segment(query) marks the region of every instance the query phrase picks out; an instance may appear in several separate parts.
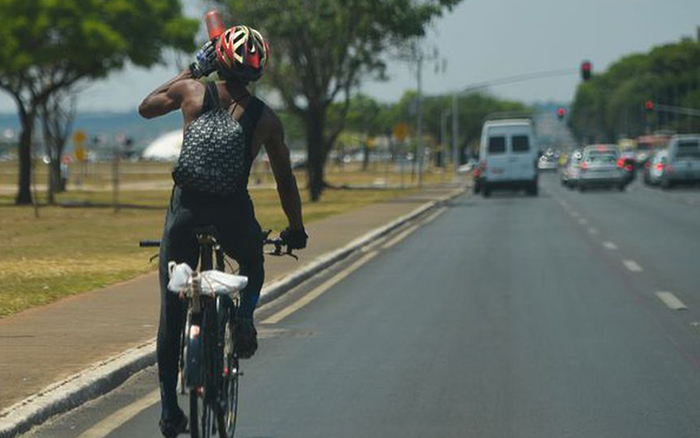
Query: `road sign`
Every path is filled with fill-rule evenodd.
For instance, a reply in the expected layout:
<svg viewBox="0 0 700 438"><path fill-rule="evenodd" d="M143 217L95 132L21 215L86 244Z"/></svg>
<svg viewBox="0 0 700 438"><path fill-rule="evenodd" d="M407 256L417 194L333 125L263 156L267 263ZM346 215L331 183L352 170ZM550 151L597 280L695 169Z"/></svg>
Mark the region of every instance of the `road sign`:
<svg viewBox="0 0 700 438"><path fill-rule="evenodd" d="M405 140L409 133L410 128L409 125L403 122L399 122L394 126L393 131L393 135L397 140L401 142Z"/></svg>
<svg viewBox="0 0 700 438"><path fill-rule="evenodd" d="M87 157L86 151L84 147L83 146L79 146L75 148L74 153L76 158L79 162L83 162L86 161Z"/></svg>
<svg viewBox="0 0 700 438"><path fill-rule="evenodd" d="M87 138L87 136L85 132L81 130L76 130L73 135L73 141L76 147L81 146L83 145Z"/></svg>

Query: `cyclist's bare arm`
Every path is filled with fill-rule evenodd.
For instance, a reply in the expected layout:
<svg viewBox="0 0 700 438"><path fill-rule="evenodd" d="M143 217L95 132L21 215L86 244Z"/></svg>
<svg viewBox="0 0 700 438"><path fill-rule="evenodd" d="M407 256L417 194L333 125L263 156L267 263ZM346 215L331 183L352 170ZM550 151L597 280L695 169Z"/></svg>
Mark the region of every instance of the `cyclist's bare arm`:
<svg viewBox="0 0 700 438"><path fill-rule="evenodd" d="M182 109L185 129L200 112L204 95L205 87L202 83L192 78L191 72L188 68L172 79L157 88L146 97L139 106L139 113L142 117L150 119L164 115L176 110Z"/></svg>
<svg viewBox="0 0 700 438"><path fill-rule="evenodd" d="M303 221L302 216L301 201L295 177L292 171L289 150L284 140L284 130L281 122L275 113L271 110L266 108L260 121L259 130L265 133L264 144L277 185L277 189L283 209L288 219L291 229L298 230L303 230Z"/></svg>

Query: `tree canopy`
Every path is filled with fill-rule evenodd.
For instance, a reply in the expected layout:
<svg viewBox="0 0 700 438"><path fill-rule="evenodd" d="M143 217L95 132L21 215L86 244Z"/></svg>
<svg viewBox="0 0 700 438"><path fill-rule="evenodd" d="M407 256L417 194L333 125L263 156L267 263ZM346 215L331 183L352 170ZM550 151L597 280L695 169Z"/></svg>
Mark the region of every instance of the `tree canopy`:
<svg viewBox="0 0 700 438"><path fill-rule="evenodd" d="M189 51L194 51L194 35L199 25L198 20L187 19L182 14L180 0L142 0L137 2L123 0L0 0L0 40L4 42L0 47L0 88L10 94L17 104L23 131L20 140L20 176L17 203L31 203L30 182L30 151L35 117L40 106L54 93L85 79L98 79L130 62L137 66L148 67L161 61L163 50L167 48Z"/></svg>
<svg viewBox="0 0 700 438"><path fill-rule="evenodd" d="M229 22L245 23L261 30L271 45L272 55L265 82L279 93L287 108L303 120L307 139L309 185L311 200L318 200L325 185L323 174L326 157L342 128L342 123L329 126L326 112L334 101L343 101L344 109L340 114L340 121L344 120L343 112L349 108L352 91L364 80L371 78L383 78L392 50L410 39L423 36L431 20L452 8L462 0L261 0L250 2L218 0L229 7Z"/></svg>
<svg viewBox="0 0 700 438"><path fill-rule="evenodd" d="M591 141L614 141L621 136L634 137L656 129L667 129L680 132L698 129L700 125L699 120L660 111L649 115L645 109L645 101L651 101L662 105L700 109L700 43L689 40L678 42L653 48L649 53L625 56L610 66L608 71L594 76L590 81L581 83L578 87L572 108L570 122L575 133L583 139Z"/></svg>

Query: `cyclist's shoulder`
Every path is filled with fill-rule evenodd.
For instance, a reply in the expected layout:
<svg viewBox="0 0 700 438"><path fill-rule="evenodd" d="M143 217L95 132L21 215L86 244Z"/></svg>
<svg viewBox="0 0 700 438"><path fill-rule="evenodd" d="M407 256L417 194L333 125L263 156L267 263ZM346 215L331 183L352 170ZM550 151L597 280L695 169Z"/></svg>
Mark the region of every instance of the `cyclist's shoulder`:
<svg viewBox="0 0 700 438"><path fill-rule="evenodd" d="M260 102L260 113L256 130L264 132L268 136L282 133L283 129L282 123L276 111L256 96L252 97Z"/></svg>

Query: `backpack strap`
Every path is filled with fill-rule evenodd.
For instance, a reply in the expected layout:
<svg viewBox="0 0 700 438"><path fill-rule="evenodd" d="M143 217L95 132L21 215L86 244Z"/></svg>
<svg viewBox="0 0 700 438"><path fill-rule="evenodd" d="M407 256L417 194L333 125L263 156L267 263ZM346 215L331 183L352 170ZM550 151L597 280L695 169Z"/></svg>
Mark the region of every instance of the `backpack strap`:
<svg viewBox="0 0 700 438"><path fill-rule="evenodd" d="M244 129L248 138L249 136L251 141L257 125L265 105L260 99L255 96L251 96L251 100L249 104L241 117L240 122Z"/></svg>
<svg viewBox="0 0 700 438"><path fill-rule="evenodd" d="M218 91L216 83L217 82L211 81L206 83L206 87L203 105L202 110L203 113L211 110L220 108L220 103Z"/></svg>
<svg viewBox="0 0 700 438"><path fill-rule="evenodd" d="M264 109L265 105L260 99L255 96L251 96L251 100L246 109L241 117L240 122L245 134L246 150L246 164L249 170L252 165L252 162L255 157L251 157L251 153L253 138L257 125Z"/></svg>

